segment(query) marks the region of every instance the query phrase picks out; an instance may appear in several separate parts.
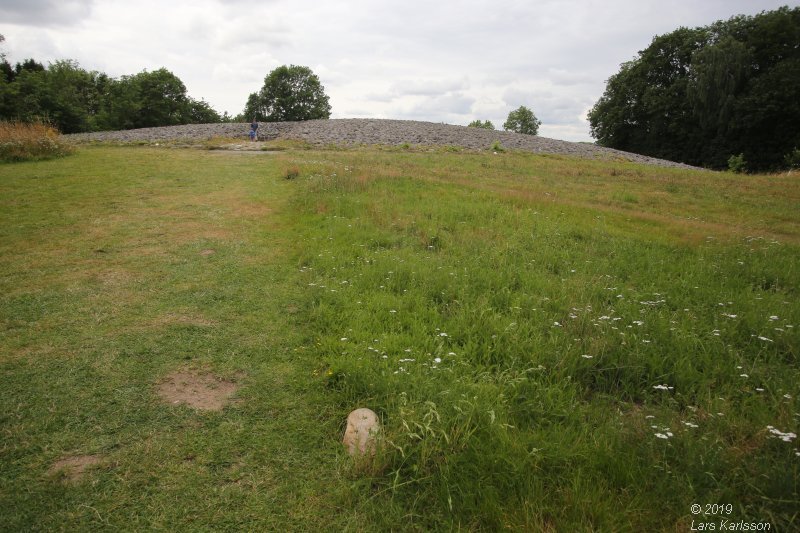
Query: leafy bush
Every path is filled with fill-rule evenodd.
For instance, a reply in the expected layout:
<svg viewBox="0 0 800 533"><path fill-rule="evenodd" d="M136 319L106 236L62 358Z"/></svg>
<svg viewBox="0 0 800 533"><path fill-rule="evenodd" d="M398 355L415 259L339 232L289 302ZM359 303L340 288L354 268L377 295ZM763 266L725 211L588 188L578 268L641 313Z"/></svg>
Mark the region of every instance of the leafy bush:
<svg viewBox="0 0 800 533"><path fill-rule="evenodd" d="M493 152L501 153L505 153L505 149L502 145L499 140L495 140L492 144L490 148Z"/></svg>
<svg viewBox="0 0 800 533"><path fill-rule="evenodd" d="M784 158L784 162L789 169L800 169L800 149L796 148L792 152L788 153Z"/></svg>
<svg viewBox="0 0 800 533"><path fill-rule="evenodd" d="M468 124L468 127L472 127L491 130L495 130L495 127L491 121L487 120L483 121L479 120L474 120Z"/></svg>
<svg viewBox="0 0 800 533"><path fill-rule="evenodd" d="M73 152L72 146L64 141L57 130L46 124L39 122L30 123L14 122L0 122L0 161L9 162L48 159L67 155Z"/></svg>
<svg viewBox="0 0 800 533"><path fill-rule="evenodd" d="M744 158L744 154L741 153L737 155L731 155L728 160L728 170L732 172L739 173L746 172L746 162Z"/></svg>

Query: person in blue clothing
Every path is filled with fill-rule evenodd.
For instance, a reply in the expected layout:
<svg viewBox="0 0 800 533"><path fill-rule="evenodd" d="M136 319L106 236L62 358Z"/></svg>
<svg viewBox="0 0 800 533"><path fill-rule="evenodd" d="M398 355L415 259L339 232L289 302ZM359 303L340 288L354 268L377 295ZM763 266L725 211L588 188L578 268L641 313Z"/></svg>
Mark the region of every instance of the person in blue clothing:
<svg viewBox="0 0 800 533"><path fill-rule="evenodd" d="M249 135L251 141L253 141L257 140L257 132L259 125L257 121L254 116L254 118L251 124L251 127Z"/></svg>

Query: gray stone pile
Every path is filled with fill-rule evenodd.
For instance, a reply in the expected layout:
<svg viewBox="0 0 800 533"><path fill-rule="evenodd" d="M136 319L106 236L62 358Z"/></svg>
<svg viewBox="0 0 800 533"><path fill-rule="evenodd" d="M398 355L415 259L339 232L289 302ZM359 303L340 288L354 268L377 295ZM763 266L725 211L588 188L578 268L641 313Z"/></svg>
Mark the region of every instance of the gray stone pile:
<svg viewBox="0 0 800 533"><path fill-rule="evenodd" d="M578 143L501 131L418 121L375 119L334 119L297 122L261 123L258 132L260 141L282 138L302 140L315 145L374 145L455 146L472 150L490 150L494 142L499 142L502 148L548 154L563 154L592 159L617 159L666 167L693 168L687 165L597 146L589 143ZM173 126L110 132L99 132L67 135L76 142L146 142L175 141L198 142L217 137L247 139L250 127L244 123L228 123Z"/></svg>

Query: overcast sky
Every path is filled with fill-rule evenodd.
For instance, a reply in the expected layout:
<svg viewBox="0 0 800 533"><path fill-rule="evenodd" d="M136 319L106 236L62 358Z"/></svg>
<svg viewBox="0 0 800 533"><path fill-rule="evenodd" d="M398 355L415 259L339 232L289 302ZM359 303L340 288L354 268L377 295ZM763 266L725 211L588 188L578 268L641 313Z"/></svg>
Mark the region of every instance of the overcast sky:
<svg viewBox="0 0 800 533"><path fill-rule="evenodd" d="M606 80L657 36L682 26L697 27L738 14L752 14L786 5L796 7L799 1L741 0L475 0L458 2L447 0L344 0L337 2L297 0L108 0L86 1L56 0L0 0L0 33L7 38L1 49L12 63L31 57L46 64L57 59L75 59L84 69L101 71L115 77L166 67L186 84L190 96L208 101L216 110L234 115L242 111L248 95L260 88L267 73L281 64L307 65L319 76L332 103L332 118L389 118L465 124L474 119L490 119L499 130L509 111L525 104L542 120L540 135L574 141L591 140L585 114L602 94Z"/></svg>

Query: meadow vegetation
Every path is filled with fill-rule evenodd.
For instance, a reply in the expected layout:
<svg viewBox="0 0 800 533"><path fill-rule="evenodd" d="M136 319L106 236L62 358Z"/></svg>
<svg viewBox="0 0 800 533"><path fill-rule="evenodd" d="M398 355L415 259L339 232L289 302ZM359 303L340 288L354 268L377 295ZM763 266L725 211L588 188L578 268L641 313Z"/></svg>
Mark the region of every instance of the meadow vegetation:
<svg viewBox="0 0 800 533"><path fill-rule="evenodd" d="M10 122L0 121L0 162L12 162L47 159L65 156L72 152L72 147L62 138L57 130L42 122Z"/></svg>
<svg viewBox="0 0 800 533"><path fill-rule="evenodd" d="M770 523L774 531L798 527L800 450L796 438L800 409L799 335L800 188L796 174L748 175L692 171L547 155L414 149L288 149L279 153L93 146L63 160L0 167L0 429L0 522L4 529L246 529L630 531L643 529L688 530L696 520L691 504L731 504L728 520ZM156 393L165 376L182 369L210 373L240 388L222 412L203 412L162 402ZM384 427L377 456L354 465L339 443L347 413L359 406L377 411ZM90 458L80 476L68 477L53 466L76 457Z"/></svg>

